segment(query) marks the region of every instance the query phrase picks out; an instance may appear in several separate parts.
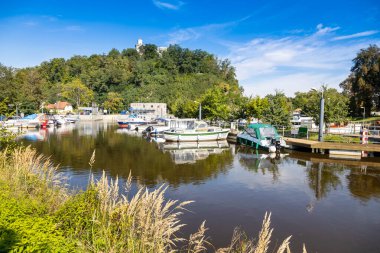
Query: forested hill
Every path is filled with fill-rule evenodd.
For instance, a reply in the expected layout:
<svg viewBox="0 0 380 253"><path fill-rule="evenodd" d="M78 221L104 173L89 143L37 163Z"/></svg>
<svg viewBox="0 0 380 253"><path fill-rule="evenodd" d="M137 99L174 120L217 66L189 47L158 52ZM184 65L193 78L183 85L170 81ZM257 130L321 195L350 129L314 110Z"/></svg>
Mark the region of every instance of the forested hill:
<svg viewBox="0 0 380 253"><path fill-rule="evenodd" d="M201 50L189 50L173 44L165 51L159 54L155 45L148 44L141 47L140 53L130 48L120 51L113 49L107 54L97 54L89 56L74 56L69 59L55 58L32 68L17 69L0 65L0 100L7 99L10 104L20 104L20 108L24 108L26 112L40 109L42 103L51 103L60 100L69 100L76 106L86 105L94 101L99 105L115 111L128 107L129 102L163 102L167 103L171 111L178 115L196 113L196 103L205 100L207 96L222 96L225 103L232 103L241 96L242 90L237 81L234 68L228 60L220 60L213 55ZM78 100L79 95L83 97Z"/></svg>

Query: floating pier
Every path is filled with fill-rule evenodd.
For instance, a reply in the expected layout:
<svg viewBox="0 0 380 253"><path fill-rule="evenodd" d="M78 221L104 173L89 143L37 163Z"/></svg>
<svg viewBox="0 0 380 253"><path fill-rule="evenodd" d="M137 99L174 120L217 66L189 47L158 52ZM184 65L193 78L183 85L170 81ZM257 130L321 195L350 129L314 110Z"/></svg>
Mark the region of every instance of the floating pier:
<svg viewBox="0 0 380 253"><path fill-rule="evenodd" d="M284 139L291 149L300 149L305 148L310 149L314 153L333 153L342 152L346 154L350 153L354 154L356 150L361 153L364 152L380 152L380 145L374 144L369 144L347 143L325 142L314 141L303 139L289 138L285 137Z"/></svg>

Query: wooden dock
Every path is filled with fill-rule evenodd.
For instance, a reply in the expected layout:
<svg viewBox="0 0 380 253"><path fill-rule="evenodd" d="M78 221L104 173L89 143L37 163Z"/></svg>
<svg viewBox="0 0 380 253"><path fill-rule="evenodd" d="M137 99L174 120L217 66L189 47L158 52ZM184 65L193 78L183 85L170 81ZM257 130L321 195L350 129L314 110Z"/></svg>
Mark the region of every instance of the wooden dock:
<svg viewBox="0 0 380 253"><path fill-rule="evenodd" d="M303 139L290 138L284 137L284 139L291 149L303 148L307 148L312 150L313 154L315 152L323 153L327 152L327 154L330 150L351 151L357 151L376 152L380 152L380 145L374 144L366 144L348 143L326 142L322 142Z"/></svg>

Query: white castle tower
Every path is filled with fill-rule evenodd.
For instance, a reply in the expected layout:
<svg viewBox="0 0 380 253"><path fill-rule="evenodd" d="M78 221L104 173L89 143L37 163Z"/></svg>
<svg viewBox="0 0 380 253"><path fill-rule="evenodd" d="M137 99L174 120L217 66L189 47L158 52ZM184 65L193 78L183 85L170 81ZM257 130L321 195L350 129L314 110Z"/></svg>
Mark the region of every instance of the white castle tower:
<svg viewBox="0 0 380 253"><path fill-rule="evenodd" d="M135 46L136 51L141 54L140 48L143 46L143 42L141 38L139 38L136 45Z"/></svg>

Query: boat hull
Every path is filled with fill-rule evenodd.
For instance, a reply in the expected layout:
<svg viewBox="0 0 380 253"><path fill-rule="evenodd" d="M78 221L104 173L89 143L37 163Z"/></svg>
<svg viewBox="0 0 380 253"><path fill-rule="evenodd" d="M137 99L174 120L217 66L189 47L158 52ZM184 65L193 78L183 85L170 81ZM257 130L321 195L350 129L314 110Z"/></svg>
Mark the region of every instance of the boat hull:
<svg viewBox="0 0 380 253"><path fill-rule="evenodd" d="M237 135L237 143L252 147L258 149L260 148L266 150L270 152L275 152L277 151L276 146L270 143L269 143L266 145L262 145L260 140L251 136L248 134L241 134ZM285 143L282 140L281 142L281 148L285 148L287 147Z"/></svg>
<svg viewBox="0 0 380 253"><path fill-rule="evenodd" d="M177 133L179 132L164 131L164 137L166 141L172 142L193 141L204 141L219 140L223 140L227 139L228 134L230 130L222 130L224 131L206 132L191 132L187 133L185 132Z"/></svg>

